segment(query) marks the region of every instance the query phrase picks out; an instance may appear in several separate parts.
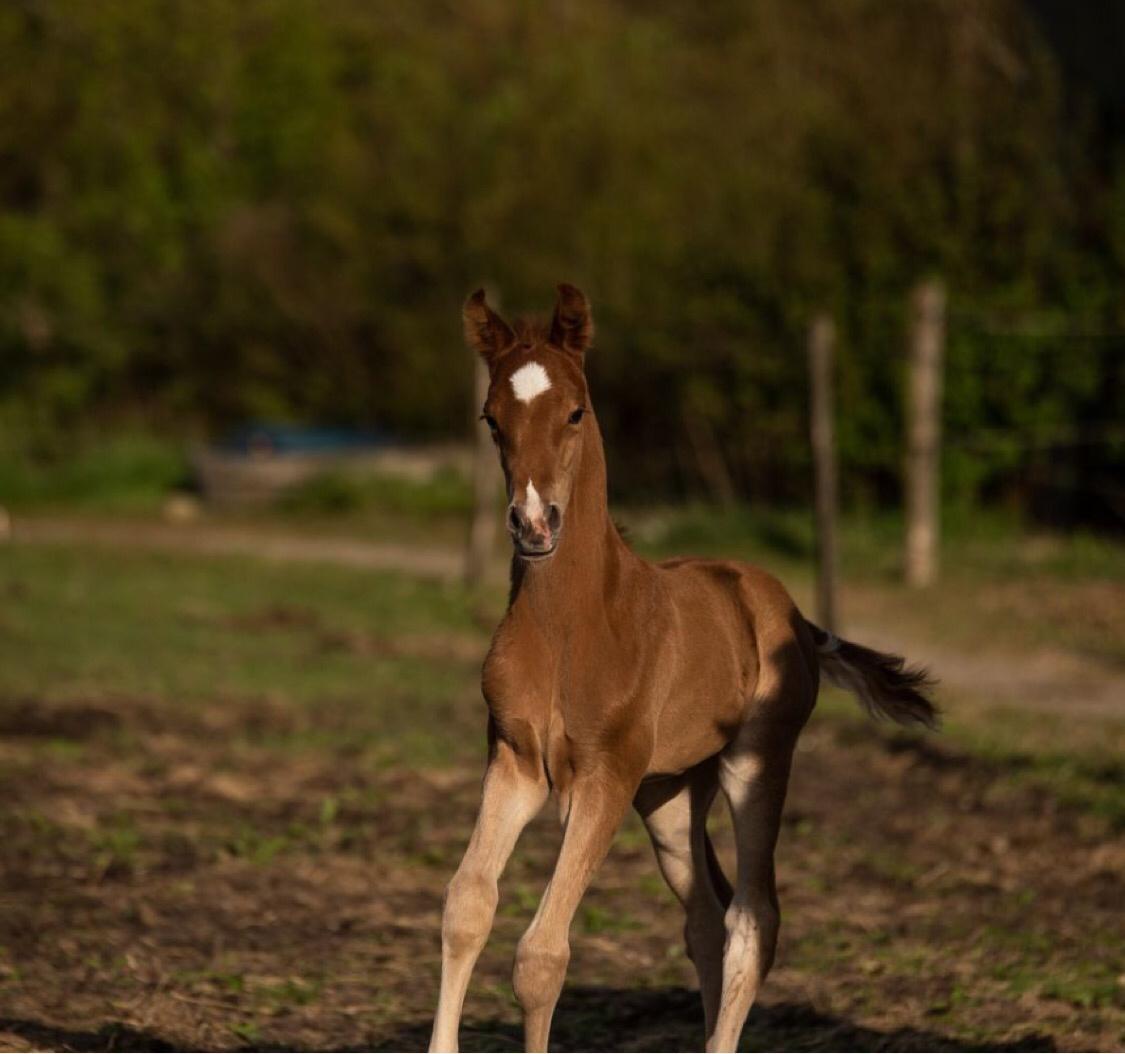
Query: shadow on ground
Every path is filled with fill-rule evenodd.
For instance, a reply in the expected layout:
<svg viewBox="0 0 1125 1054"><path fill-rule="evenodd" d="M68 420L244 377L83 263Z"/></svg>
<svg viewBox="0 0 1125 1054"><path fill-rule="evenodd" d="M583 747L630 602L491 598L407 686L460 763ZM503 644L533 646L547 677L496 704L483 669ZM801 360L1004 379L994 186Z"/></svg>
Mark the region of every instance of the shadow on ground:
<svg viewBox="0 0 1125 1054"><path fill-rule="evenodd" d="M559 1003L551 1036L552 1051L677 1051L702 1049L703 1024L698 992L672 987L639 991L599 987L568 988ZM899 1029L886 1032L860 1027L846 1020L817 1012L808 1004L783 1003L753 1008L739 1046L744 1050L803 1051L1056 1051L1054 1039L1036 1032L1011 1043L991 1046L962 1042L935 1031L923 1029ZM522 1051L522 1033L510 1023L469 1018L462 1024L461 1039L462 1051ZM386 1035L372 1037L371 1051L424 1050L429 1041L430 1021L425 1020Z"/></svg>
<svg viewBox="0 0 1125 1054"><path fill-rule="evenodd" d="M102 1051L159 1052L181 1049L151 1032L138 1030L119 1023L105 1024L95 1031L89 1031L60 1028L34 1021L12 1018L0 1018L0 1050ZM19 1045L12 1044L13 1038L22 1041Z"/></svg>
<svg viewBox="0 0 1125 1054"><path fill-rule="evenodd" d="M702 1025L698 992L672 987L640 991L599 987L568 988L560 1001L551 1038L553 1050L646 1051L677 1051L701 1049ZM988 1046L962 1042L928 1029L899 1029L885 1032L857 1026L842 1018L819 1013L808 1004L784 1003L754 1007L742 1036L741 1049L787 1051L1056 1051L1053 1038L1033 1032L1012 1043ZM33 1049L100 1051L165 1051L180 1049L156 1034L112 1023L93 1031L68 1030L21 1019L0 1019L0 1037L17 1037ZM509 1022L467 1018L461 1029L462 1051L522 1051L521 1031ZM427 1049L431 1023L428 1018L397 1029L338 1049L342 1051L419 1051ZM269 1045L238 1047L242 1050L284 1050L289 1048Z"/></svg>

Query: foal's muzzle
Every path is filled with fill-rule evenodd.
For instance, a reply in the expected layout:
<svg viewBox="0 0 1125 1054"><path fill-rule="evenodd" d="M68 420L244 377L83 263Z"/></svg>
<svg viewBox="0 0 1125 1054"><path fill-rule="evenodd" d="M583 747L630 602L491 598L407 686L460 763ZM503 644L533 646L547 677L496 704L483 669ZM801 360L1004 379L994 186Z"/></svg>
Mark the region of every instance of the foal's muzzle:
<svg viewBox="0 0 1125 1054"><path fill-rule="evenodd" d="M557 504L551 502L542 507L542 514L531 518L522 506L513 502L508 509L507 527L512 537L518 556L529 561L542 560L553 554L558 543L562 525L562 513Z"/></svg>

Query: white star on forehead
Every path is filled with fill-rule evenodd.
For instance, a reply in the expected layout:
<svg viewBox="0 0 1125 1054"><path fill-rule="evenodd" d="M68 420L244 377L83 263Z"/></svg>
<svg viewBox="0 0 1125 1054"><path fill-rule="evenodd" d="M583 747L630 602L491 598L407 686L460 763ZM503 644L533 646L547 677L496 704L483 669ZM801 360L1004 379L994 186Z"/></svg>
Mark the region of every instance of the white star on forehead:
<svg viewBox="0 0 1125 1054"><path fill-rule="evenodd" d="M529 362L513 373L510 379L513 390L517 399L525 403L529 403L537 396L551 388L551 382L543 366L536 362Z"/></svg>

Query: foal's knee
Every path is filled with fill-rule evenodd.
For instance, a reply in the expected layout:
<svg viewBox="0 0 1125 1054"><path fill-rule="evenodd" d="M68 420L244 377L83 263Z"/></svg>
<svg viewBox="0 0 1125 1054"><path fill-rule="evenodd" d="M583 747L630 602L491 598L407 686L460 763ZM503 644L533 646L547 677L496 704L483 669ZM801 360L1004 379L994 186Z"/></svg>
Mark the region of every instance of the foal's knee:
<svg viewBox="0 0 1125 1054"><path fill-rule="evenodd" d="M521 940L517 949L513 978L513 986L516 997L525 1013L553 1004L562 988L569 960L569 944L564 940L560 945L546 941L541 936L529 931Z"/></svg>
<svg viewBox="0 0 1125 1054"><path fill-rule="evenodd" d="M443 944L448 953L455 956L479 952L487 938L498 900L497 884L482 873L473 871L464 872L458 871L447 888L443 916L442 934Z"/></svg>

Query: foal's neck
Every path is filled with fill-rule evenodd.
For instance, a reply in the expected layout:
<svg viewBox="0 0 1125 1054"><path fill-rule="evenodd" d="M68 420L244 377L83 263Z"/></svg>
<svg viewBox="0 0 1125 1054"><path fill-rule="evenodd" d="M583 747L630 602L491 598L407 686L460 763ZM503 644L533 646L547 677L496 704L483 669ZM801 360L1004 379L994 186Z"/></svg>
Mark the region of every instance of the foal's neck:
<svg viewBox="0 0 1125 1054"><path fill-rule="evenodd" d="M622 563L631 555L609 514L604 449L596 419L592 412L588 418L589 432L584 441L558 549L553 557L540 564L523 563L517 557L513 560L511 606L524 608L540 621L561 627L576 619L590 619L604 602L607 585L618 576Z"/></svg>

